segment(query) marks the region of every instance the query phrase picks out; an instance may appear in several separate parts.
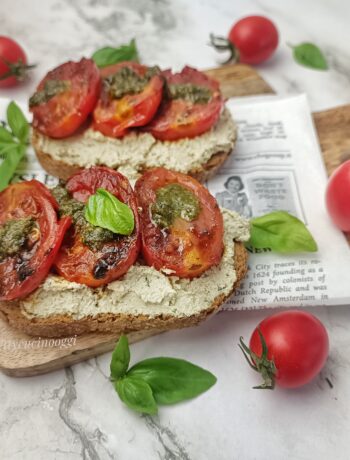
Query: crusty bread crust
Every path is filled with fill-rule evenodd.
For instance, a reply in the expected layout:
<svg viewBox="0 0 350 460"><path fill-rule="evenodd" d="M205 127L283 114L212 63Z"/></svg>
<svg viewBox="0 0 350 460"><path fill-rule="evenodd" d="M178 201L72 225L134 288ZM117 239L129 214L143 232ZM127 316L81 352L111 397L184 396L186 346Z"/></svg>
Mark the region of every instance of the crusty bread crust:
<svg viewBox="0 0 350 460"><path fill-rule="evenodd" d="M223 294L217 297L211 306L202 310L199 314L189 316L179 317L171 315L159 315L155 317L150 317L146 315L108 314L102 314L77 320L73 319L68 315L58 315L47 318L39 318L31 319L23 315L21 308L16 302L0 302L0 309L6 317L10 325L32 336L51 337L57 337L79 335L90 332L102 332L125 333L138 331L155 329L162 330L168 330L194 326L219 311L221 306L234 292L239 286L247 271L247 266L248 254L243 243L235 242L234 260L237 279L228 295Z"/></svg>
<svg viewBox="0 0 350 460"><path fill-rule="evenodd" d="M51 175L59 178L63 180L66 180L77 171L82 169L82 166L66 163L61 160L54 159L50 154L42 151L37 147L38 132L33 128L32 138L31 142L41 166ZM191 170L186 173L201 182L203 182L214 176L216 172L226 160L230 154L232 150L227 151L221 151L212 155L210 159L199 167ZM140 174L144 173L147 169L147 168L140 170Z"/></svg>

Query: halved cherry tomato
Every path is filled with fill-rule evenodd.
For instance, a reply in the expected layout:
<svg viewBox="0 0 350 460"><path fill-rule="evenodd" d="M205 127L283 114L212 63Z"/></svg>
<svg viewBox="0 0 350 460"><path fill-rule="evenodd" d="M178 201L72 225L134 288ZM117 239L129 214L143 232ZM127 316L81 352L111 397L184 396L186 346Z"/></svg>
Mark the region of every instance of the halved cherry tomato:
<svg viewBox="0 0 350 460"><path fill-rule="evenodd" d="M169 70L162 73L166 80L168 86L187 85L194 85L195 87L208 89L211 94L209 102L195 103L184 98L180 98L164 100L157 115L145 129L151 133L156 139L173 141L183 138L191 138L202 134L210 129L218 121L223 104L223 100L219 88L219 83L193 68L186 66L180 73L174 74Z"/></svg>
<svg viewBox="0 0 350 460"><path fill-rule="evenodd" d="M95 106L99 95L101 79L99 71L93 60L84 58L78 62L69 61L61 65L49 72L39 84L36 93L29 99L30 109L33 114L33 127L49 137L58 138L63 138L72 135L84 122Z"/></svg>
<svg viewBox="0 0 350 460"><path fill-rule="evenodd" d="M116 171L105 167L94 167L77 172L67 181L66 188L75 199L85 203L91 195L95 193L99 187L107 190L132 209L135 220L135 227L133 233L129 236L120 236L111 242L105 243L95 251L84 244L79 233L73 226L68 232L55 262L55 266L59 274L68 280L87 285L91 287L96 287L107 284L123 275L136 260L139 252L141 242L140 235L140 228L136 198L127 178Z"/></svg>
<svg viewBox="0 0 350 460"><path fill-rule="evenodd" d="M17 254L4 258L0 263L0 300L12 300L25 297L38 287L48 274L62 241L64 235L72 220L66 217L58 221L56 211L58 205L46 187L35 179L26 182L10 185L0 195L0 226L11 220L17 220L28 217L34 217L35 227Z"/></svg>
<svg viewBox="0 0 350 460"><path fill-rule="evenodd" d="M147 124L154 116L161 102L163 89L163 78L159 75L154 75L145 85L143 89L135 94L126 94L118 98L114 98L110 93L106 78L112 76L123 69L127 68L140 77L144 77L148 69L147 67L134 62L125 62L106 67L101 70L101 74L104 79L103 87L100 98L93 114L94 120L94 128L98 130L106 136L115 137L120 137L124 136L129 128L143 126Z"/></svg>
<svg viewBox="0 0 350 460"><path fill-rule="evenodd" d="M153 266L158 270L167 269L179 277L190 278L199 276L206 270L220 262L223 251L223 218L215 198L210 195L209 191L193 178L189 176L162 168L156 168L146 172L136 183L135 188L139 205L141 209L142 253L148 265ZM156 224L152 213L152 206L157 200L157 191L171 184L178 184L185 190L191 192L198 201L199 205L199 212L193 220L188 220L178 216L169 227L164 228Z"/></svg>

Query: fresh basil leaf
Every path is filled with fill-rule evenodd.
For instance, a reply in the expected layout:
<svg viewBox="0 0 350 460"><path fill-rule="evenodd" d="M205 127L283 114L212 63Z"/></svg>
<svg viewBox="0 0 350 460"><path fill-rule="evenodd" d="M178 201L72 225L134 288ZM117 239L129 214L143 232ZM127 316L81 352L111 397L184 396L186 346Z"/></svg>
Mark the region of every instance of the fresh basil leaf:
<svg viewBox="0 0 350 460"><path fill-rule="evenodd" d="M189 362L181 359L160 357L158 358L153 358L142 361L133 366L127 373L127 378L134 378L141 379L151 387L155 399L158 404L173 404L185 400L193 398L206 391L216 383L216 377L208 371Z"/></svg>
<svg viewBox="0 0 350 460"><path fill-rule="evenodd" d="M302 221L285 211L276 211L251 220L251 236L247 245L258 249L269 248L274 251L283 253L306 252L316 252L318 248L314 239Z"/></svg>
<svg viewBox="0 0 350 460"><path fill-rule="evenodd" d="M328 70L328 65L325 57L321 50L315 45L311 43L302 43L296 46L292 46L294 59L300 64L307 67L320 70Z"/></svg>
<svg viewBox="0 0 350 460"><path fill-rule="evenodd" d="M0 141L0 154L3 158L4 157L7 155L7 152L18 148L21 144L15 143L17 142L8 143L4 143Z"/></svg>
<svg viewBox="0 0 350 460"><path fill-rule="evenodd" d="M89 197L88 203L85 208L85 218L90 224L107 229L117 234L125 235L129 235L133 232L135 223L134 222L134 217L133 212L130 207L120 201L113 195L103 188L97 190L95 194Z"/></svg>
<svg viewBox="0 0 350 460"><path fill-rule="evenodd" d="M0 143L1 145L6 144L13 144L14 142L13 136L12 135L5 127L1 126L0 127Z"/></svg>
<svg viewBox="0 0 350 460"><path fill-rule="evenodd" d="M19 139L20 143L26 144L28 143L29 133L29 124L26 119L22 111L14 101L11 101L7 108L7 122L11 129L14 136Z"/></svg>
<svg viewBox="0 0 350 460"><path fill-rule="evenodd" d="M120 46L116 48L110 47L105 47L101 49L96 51L92 56L92 58L95 62L97 66L101 68L114 64L125 61L139 61L138 52L135 39L132 39L129 44L125 44Z"/></svg>
<svg viewBox="0 0 350 460"><path fill-rule="evenodd" d="M124 376L128 370L130 359L130 351L127 337L123 334L119 339L112 355L112 358L110 366L111 376L114 380Z"/></svg>
<svg viewBox="0 0 350 460"><path fill-rule="evenodd" d="M117 392L121 400L130 408L134 410L139 412L153 415L157 413L158 411L157 405L153 395L151 387L144 381L136 378L126 377L117 381L114 385Z"/></svg>
<svg viewBox="0 0 350 460"><path fill-rule="evenodd" d="M10 148L6 152L5 158L0 165L0 192L5 189L8 185L12 177L16 170L19 163L23 157L26 150L25 146L17 144L15 144Z"/></svg>

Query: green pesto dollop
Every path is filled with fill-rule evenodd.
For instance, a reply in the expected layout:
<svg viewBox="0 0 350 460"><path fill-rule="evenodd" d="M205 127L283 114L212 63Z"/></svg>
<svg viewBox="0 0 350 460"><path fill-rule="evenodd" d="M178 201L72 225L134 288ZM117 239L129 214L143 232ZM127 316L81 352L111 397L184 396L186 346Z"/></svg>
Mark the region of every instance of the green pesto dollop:
<svg viewBox="0 0 350 460"><path fill-rule="evenodd" d="M153 76L154 76L160 72L159 68L156 66L148 68L143 77L138 75L135 71L128 67L124 67L115 73L109 76L104 79L104 84L106 89L108 93L111 98L116 99L120 98L128 94L137 94L143 91L143 90Z"/></svg>
<svg viewBox="0 0 350 460"><path fill-rule="evenodd" d="M212 96L212 93L209 88L204 87L195 85L188 83L184 84L174 84L168 85L168 96L172 99L183 99L192 103L199 103L204 104L209 102Z"/></svg>
<svg viewBox="0 0 350 460"><path fill-rule="evenodd" d="M4 224L0 226L0 261L4 260L5 258L13 256L17 254L25 245L27 241L29 234L32 232L36 225L35 219L29 216L24 218L18 219L9 220Z"/></svg>
<svg viewBox="0 0 350 460"><path fill-rule="evenodd" d="M179 184L170 184L160 188L156 192L156 199L151 208L153 222L160 227L165 228L170 227L176 218L181 218L189 222L197 218L201 209L200 202L193 192Z"/></svg>
<svg viewBox="0 0 350 460"><path fill-rule="evenodd" d="M107 229L90 224L85 218L85 204L72 198L62 182L52 189L52 193L56 199L59 205L59 212L61 216L70 216L72 219L75 226L81 237L82 242L92 250L97 250L104 244L118 239L118 235Z"/></svg>
<svg viewBox="0 0 350 460"><path fill-rule="evenodd" d="M43 89L36 92L30 97L29 102L29 107L33 107L47 102L55 96L64 92L68 89L70 85L69 81L63 80L47 80L44 85Z"/></svg>

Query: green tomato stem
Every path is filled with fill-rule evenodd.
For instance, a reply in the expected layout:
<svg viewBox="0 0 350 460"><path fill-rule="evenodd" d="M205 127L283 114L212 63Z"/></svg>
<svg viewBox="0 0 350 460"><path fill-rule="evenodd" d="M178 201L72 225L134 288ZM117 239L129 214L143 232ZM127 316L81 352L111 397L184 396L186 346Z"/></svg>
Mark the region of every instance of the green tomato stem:
<svg viewBox="0 0 350 460"><path fill-rule="evenodd" d="M242 337L240 337L240 342L238 345L242 352L247 362L251 368L255 371L260 373L263 379L263 384L253 387L253 389L268 389L273 390L275 386L275 379L277 371L274 361L268 359L268 348L265 340L259 328L258 327L258 332L260 339L262 347L262 353L260 357L250 349L244 342Z"/></svg>

